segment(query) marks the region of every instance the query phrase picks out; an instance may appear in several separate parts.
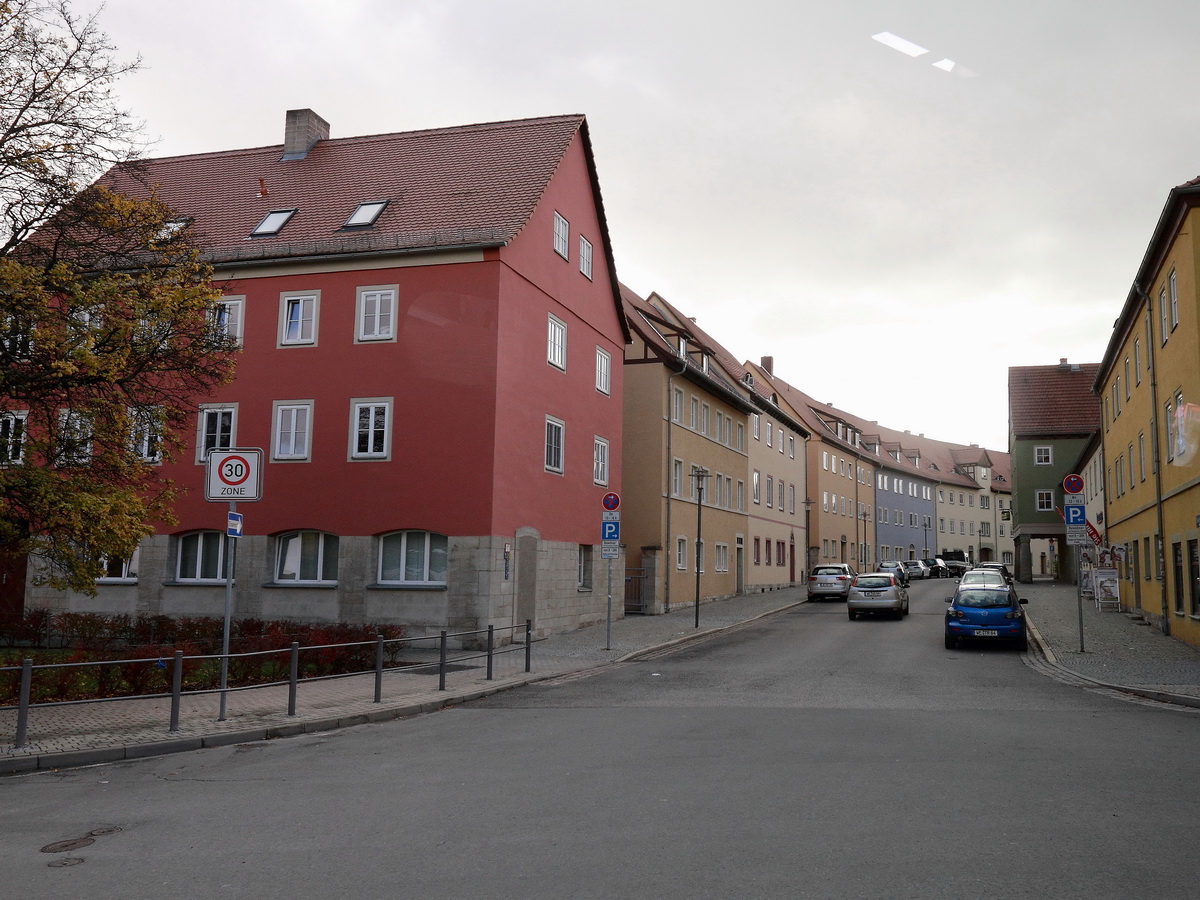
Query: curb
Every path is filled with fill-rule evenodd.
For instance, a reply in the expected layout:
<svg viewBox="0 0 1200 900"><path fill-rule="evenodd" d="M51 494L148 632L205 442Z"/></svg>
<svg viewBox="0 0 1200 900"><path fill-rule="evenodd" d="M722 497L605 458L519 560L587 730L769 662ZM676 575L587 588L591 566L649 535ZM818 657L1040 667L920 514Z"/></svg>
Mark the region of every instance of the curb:
<svg viewBox="0 0 1200 900"><path fill-rule="evenodd" d="M1060 663L1049 644L1044 639L1031 619L1026 615L1026 623L1043 662L1060 672L1098 687L1171 705L1200 709L1200 697L1110 683L1082 674Z"/></svg>

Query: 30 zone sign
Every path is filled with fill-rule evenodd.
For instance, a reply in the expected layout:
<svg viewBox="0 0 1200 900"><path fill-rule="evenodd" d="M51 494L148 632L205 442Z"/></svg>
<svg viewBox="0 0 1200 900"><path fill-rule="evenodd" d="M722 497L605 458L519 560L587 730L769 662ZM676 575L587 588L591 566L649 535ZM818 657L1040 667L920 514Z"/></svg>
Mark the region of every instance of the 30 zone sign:
<svg viewBox="0 0 1200 900"><path fill-rule="evenodd" d="M212 450L207 457L205 488L205 499L211 501L246 502L259 500L261 495L262 451L256 448L236 448L227 450Z"/></svg>

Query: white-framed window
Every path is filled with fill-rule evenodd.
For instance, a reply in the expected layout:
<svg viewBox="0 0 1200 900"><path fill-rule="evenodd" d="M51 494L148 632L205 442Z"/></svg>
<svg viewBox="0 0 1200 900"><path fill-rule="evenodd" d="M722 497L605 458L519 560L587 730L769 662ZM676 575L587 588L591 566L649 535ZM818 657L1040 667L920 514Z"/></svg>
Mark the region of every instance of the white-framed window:
<svg viewBox="0 0 1200 900"><path fill-rule="evenodd" d="M1170 321L1170 328L1173 330L1179 323L1177 282L1176 272L1173 268L1169 273L1168 278Z"/></svg>
<svg viewBox="0 0 1200 900"><path fill-rule="evenodd" d="M368 228L374 224L388 203L385 199L384 201L371 201L358 204L342 227L348 229L361 229Z"/></svg>
<svg viewBox="0 0 1200 900"><path fill-rule="evenodd" d="M136 457L144 462L157 463L162 461L162 440L161 411L156 408L129 408L129 413L131 450Z"/></svg>
<svg viewBox="0 0 1200 900"><path fill-rule="evenodd" d="M714 545L715 558L714 559L714 567L716 572L729 572L729 548L728 544L718 543Z"/></svg>
<svg viewBox="0 0 1200 900"><path fill-rule="evenodd" d="M24 454L27 411L16 411L0 414L0 464L22 462Z"/></svg>
<svg viewBox="0 0 1200 900"><path fill-rule="evenodd" d="M752 502L760 505L761 499L760 474L757 470L752 472Z"/></svg>
<svg viewBox="0 0 1200 900"><path fill-rule="evenodd" d="M128 559L101 557L100 564L105 572L95 580L99 582L123 582L136 581L138 572L140 551L139 546Z"/></svg>
<svg viewBox="0 0 1200 900"><path fill-rule="evenodd" d="M597 390L606 395L610 394L611 388L611 354L602 348L596 347L596 377L595 386Z"/></svg>
<svg viewBox="0 0 1200 900"><path fill-rule="evenodd" d="M206 405L202 404L197 417L197 462L203 462L209 450L223 450L233 447L236 430L236 405Z"/></svg>
<svg viewBox="0 0 1200 900"><path fill-rule="evenodd" d="M745 483L741 480L737 480L736 509L740 511L745 511Z"/></svg>
<svg viewBox="0 0 1200 900"><path fill-rule="evenodd" d="M1037 490L1035 495L1037 511L1052 511L1054 507L1052 490Z"/></svg>
<svg viewBox="0 0 1200 900"><path fill-rule="evenodd" d="M677 569L682 571L687 569L687 538L683 536L676 537L676 565Z"/></svg>
<svg viewBox="0 0 1200 900"><path fill-rule="evenodd" d="M226 541L225 535L218 531L198 531L179 536L177 540L177 555L176 578L180 581L219 581L224 579L224 553Z"/></svg>
<svg viewBox="0 0 1200 900"><path fill-rule="evenodd" d="M766 432L766 444L768 448L773 447L773 424L769 419L766 423L765 434Z"/></svg>
<svg viewBox="0 0 1200 900"><path fill-rule="evenodd" d="M710 406L706 403L702 405L700 430L702 434L710 434Z"/></svg>
<svg viewBox="0 0 1200 900"><path fill-rule="evenodd" d="M676 422L682 422L683 418L684 394L683 390L679 388L673 388L672 411L672 420Z"/></svg>
<svg viewBox="0 0 1200 900"><path fill-rule="evenodd" d="M741 450L745 450L745 428L744 423L738 422L736 426L736 449Z"/></svg>
<svg viewBox="0 0 1200 900"><path fill-rule="evenodd" d="M939 532L944 533L946 530L946 523L945 518L939 517L938 522L938 528Z"/></svg>
<svg viewBox="0 0 1200 900"><path fill-rule="evenodd" d="M785 482L781 479L778 483L778 492L777 507L781 513L784 509L785 487Z"/></svg>
<svg viewBox="0 0 1200 900"><path fill-rule="evenodd" d="M338 576L338 565L339 539L337 535L319 531L305 530L281 535L277 540L275 578L276 582L301 583L336 583Z"/></svg>
<svg viewBox="0 0 1200 900"><path fill-rule="evenodd" d="M565 259L569 259L569 225L567 220L560 214L556 211L554 214L554 232L553 239L555 252Z"/></svg>
<svg viewBox="0 0 1200 900"><path fill-rule="evenodd" d="M553 417L547 416L545 420L545 445L544 466L546 470L560 474L564 472L564 437L565 425L563 421Z"/></svg>
<svg viewBox="0 0 1200 900"><path fill-rule="evenodd" d="M238 346L242 346L243 332L243 324L244 296L232 297L224 297L215 303L212 312L212 327L217 334L226 338Z"/></svg>
<svg viewBox="0 0 1200 900"><path fill-rule="evenodd" d="M351 459L387 459L390 455L390 427L392 398L364 398L351 401L350 439L351 443L350 454Z"/></svg>
<svg viewBox="0 0 1200 900"><path fill-rule="evenodd" d="M274 401L274 438L273 458L279 460L303 460L309 458L312 411L312 401Z"/></svg>
<svg viewBox="0 0 1200 900"><path fill-rule="evenodd" d="M766 477L766 488L765 492L766 498L766 505L769 509L774 506L774 481L773 476L768 474Z"/></svg>
<svg viewBox="0 0 1200 900"><path fill-rule="evenodd" d="M789 485L788 492L789 492L788 499L788 508L789 514L795 514L796 510L796 496L795 485Z"/></svg>
<svg viewBox="0 0 1200 900"><path fill-rule="evenodd" d="M296 208L269 211L251 232L251 237L267 237L276 235L296 212Z"/></svg>
<svg viewBox="0 0 1200 900"><path fill-rule="evenodd" d="M92 422L86 414L74 410L64 409L59 411L58 424L58 432L56 436L54 463L60 466L78 466L90 464L92 454Z"/></svg>
<svg viewBox="0 0 1200 900"><path fill-rule="evenodd" d="M361 342L382 341L392 341L396 340L395 322L398 285L358 287L356 293L356 340Z"/></svg>
<svg viewBox="0 0 1200 900"><path fill-rule="evenodd" d="M795 436L788 436L788 452L789 458L795 458Z"/></svg>
<svg viewBox="0 0 1200 900"><path fill-rule="evenodd" d="M592 277L592 245L582 234L579 238L579 262L580 272L590 280Z"/></svg>
<svg viewBox="0 0 1200 900"><path fill-rule="evenodd" d="M317 341L319 298L319 292L291 293L280 294L280 325L279 342L280 346L305 346L314 345Z"/></svg>
<svg viewBox="0 0 1200 900"><path fill-rule="evenodd" d="M671 487L673 496L681 496L683 481L683 460L674 458L672 470L672 485Z"/></svg>
<svg viewBox="0 0 1200 900"><path fill-rule="evenodd" d="M555 367L565 371L567 363L566 348L567 328L564 322L551 314L548 318L548 329L547 362Z"/></svg>
<svg viewBox="0 0 1200 900"><path fill-rule="evenodd" d="M1158 300L1159 298L1161 341L1164 346L1169 336L1168 315L1166 288L1165 286L1160 289Z"/></svg>
<svg viewBox="0 0 1200 900"><path fill-rule="evenodd" d="M760 415L756 413L752 415L752 435L755 440L760 440L761 436L761 432Z"/></svg>
<svg viewBox="0 0 1200 900"><path fill-rule="evenodd" d="M689 427L694 430L698 430L699 420L699 400L694 396L690 398L689 411Z"/></svg>
<svg viewBox="0 0 1200 900"><path fill-rule="evenodd" d="M594 437L593 482L599 485L607 485L609 474L609 442L601 437Z"/></svg>
<svg viewBox="0 0 1200 900"><path fill-rule="evenodd" d="M448 539L445 535L421 530L407 530L382 535L379 540L378 583L385 584L445 585L447 580Z"/></svg>

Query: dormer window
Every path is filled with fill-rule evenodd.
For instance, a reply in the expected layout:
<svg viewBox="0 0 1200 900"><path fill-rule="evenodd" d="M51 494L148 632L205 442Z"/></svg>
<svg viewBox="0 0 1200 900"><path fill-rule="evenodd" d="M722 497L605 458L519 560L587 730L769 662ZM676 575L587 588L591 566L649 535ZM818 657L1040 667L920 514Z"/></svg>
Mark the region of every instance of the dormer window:
<svg viewBox="0 0 1200 900"><path fill-rule="evenodd" d="M297 209L291 209L275 210L268 213L252 231L250 237L274 236L279 232L295 213Z"/></svg>
<svg viewBox="0 0 1200 900"><path fill-rule="evenodd" d="M365 228L373 225L386 206L388 201L373 201L359 204L344 224L343 228Z"/></svg>

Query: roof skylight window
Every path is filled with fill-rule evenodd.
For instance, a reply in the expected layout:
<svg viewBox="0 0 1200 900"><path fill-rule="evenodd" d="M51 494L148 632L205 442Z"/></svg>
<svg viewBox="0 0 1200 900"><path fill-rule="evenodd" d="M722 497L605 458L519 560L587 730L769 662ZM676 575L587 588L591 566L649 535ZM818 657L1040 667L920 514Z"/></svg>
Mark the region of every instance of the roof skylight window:
<svg viewBox="0 0 1200 900"><path fill-rule="evenodd" d="M389 201L373 201L359 204L345 223L343 227L367 227L373 225Z"/></svg>
<svg viewBox="0 0 1200 900"><path fill-rule="evenodd" d="M273 236L278 233L295 213L297 209L274 210L268 213L251 232L251 237Z"/></svg>

